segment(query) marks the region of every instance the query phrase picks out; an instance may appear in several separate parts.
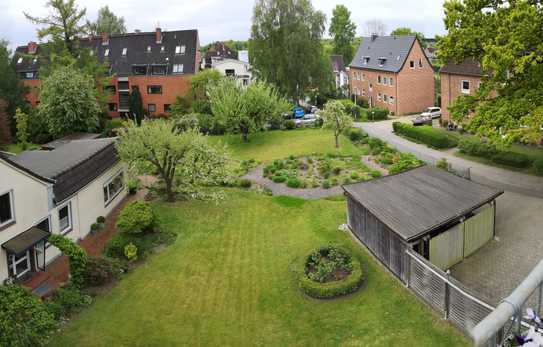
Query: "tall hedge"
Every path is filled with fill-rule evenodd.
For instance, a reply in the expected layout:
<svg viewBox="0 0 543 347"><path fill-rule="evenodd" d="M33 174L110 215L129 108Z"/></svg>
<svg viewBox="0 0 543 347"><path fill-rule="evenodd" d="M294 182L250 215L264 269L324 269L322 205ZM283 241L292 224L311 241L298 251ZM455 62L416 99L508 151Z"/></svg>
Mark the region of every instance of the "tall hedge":
<svg viewBox="0 0 543 347"><path fill-rule="evenodd" d="M396 133L423 143L433 147L441 149L448 148L452 148L457 146L458 142L453 138L430 126L420 126L416 127L410 124L403 123L399 122L394 122L393 125L394 132Z"/></svg>
<svg viewBox="0 0 543 347"><path fill-rule="evenodd" d="M85 275L88 257L85 251L78 245L71 240L61 235L56 234L52 234L48 240L51 244L59 249L62 253L68 257L70 268L71 280L74 285L81 288L85 285Z"/></svg>

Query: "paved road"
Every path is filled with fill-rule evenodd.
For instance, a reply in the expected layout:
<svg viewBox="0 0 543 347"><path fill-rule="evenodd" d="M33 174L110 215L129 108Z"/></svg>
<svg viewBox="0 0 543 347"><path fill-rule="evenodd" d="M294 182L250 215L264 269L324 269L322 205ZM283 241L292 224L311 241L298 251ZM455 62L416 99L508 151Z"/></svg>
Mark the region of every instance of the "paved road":
<svg viewBox="0 0 543 347"><path fill-rule="evenodd" d="M430 164L434 165L439 159L444 158L452 165L453 169L463 172L469 168L471 179L476 182L496 187L505 190L539 197L543 197L543 177L539 177L516 172L482 164L457 157L450 151L440 151L429 148L427 146L411 142L393 134L392 129L393 120L370 123L355 123L355 126L361 128L371 136L379 138L388 143L400 151L413 153L420 159ZM402 121L409 121L409 118L403 116Z"/></svg>

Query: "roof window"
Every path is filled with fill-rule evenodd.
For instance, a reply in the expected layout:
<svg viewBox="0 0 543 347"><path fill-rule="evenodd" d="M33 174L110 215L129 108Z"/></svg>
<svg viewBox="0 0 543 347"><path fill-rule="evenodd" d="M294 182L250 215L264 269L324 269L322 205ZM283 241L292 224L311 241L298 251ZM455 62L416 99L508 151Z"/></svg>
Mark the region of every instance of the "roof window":
<svg viewBox="0 0 543 347"><path fill-rule="evenodd" d="M150 47L152 46L147 46L147 52L150 53L151 53L152 48Z"/></svg>
<svg viewBox="0 0 543 347"><path fill-rule="evenodd" d="M17 61L17 64L21 64L23 62L23 58L21 57L19 57Z"/></svg>
<svg viewBox="0 0 543 347"><path fill-rule="evenodd" d="M105 57L109 56L109 48L108 48L104 51L104 55Z"/></svg>
<svg viewBox="0 0 543 347"><path fill-rule="evenodd" d="M122 52L122 56L126 56L127 54L127 48L123 48Z"/></svg>

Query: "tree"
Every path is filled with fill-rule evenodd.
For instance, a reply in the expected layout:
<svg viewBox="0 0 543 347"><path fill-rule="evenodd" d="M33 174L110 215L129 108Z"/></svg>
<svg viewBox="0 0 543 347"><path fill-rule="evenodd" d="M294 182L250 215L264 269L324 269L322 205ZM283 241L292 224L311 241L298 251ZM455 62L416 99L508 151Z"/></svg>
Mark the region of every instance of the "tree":
<svg viewBox="0 0 543 347"><path fill-rule="evenodd" d="M93 79L85 75L73 67L66 67L58 69L43 81L40 96L40 103L38 107L38 114L46 120L50 134L57 138L72 132L83 132L96 131L98 124L98 118L101 111L96 98L96 90Z"/></svg>
<svg viewBox="0 0 543 347"><path fill-rule="evenodd" d="M332 130L334 134L335 142L335 147L339 149L339 137L342 132L352 126L353 119L350 115L346 113L345 108L342 102L337 100L333 100L328 102L320 114L323 120L323 128Z"/></svg>
<svg viewBox="0 0 543 347"><path fill-rule="evenodd" d="M129 112L133 121L135 121L138 126L140 125L144 117L144 110L143 103L140 92L139 93L139 88L133 88L129 96Z"/></svg>
<svg viewBox="0 0 543 347"><path fill-rule="evenodd" d="M390 35L393 36L406 36L411 35L416 36L419 41L423 47L426 47L426 44L424 40L424 35L422 32L418 32L414 31L410 28L406 27L398 27L392 31Z"/></svg>
<svg viewBox="0 0 543 347"><path fill-rule="evenodd" d="M346 64L348 64L352 61L354 54L353 42L356 34L356 25L350 18L351 12L343 5L337 5L333 11L333 15L328 33L333 37L333 51L335 54L342 55Z"/></svg>
<svg viewBox="0 0 543 347"><path fill-rule="evenodd" d="M97 21L93 22L87 21L87 26L90 34L94 35L109 34L107 35L118 34L122 34L126 33L125 21L123 17L118 17L111 11L107 5L99 9Z"/></svg>
<svg viewBox="0 0 543 347"><path fill-rule="evenodd" d="M122 160L135 170L146 164L154 167L164 184L164 192L168 201L174 201L178 193L186 197L202 198L215 195L208 195L202 187L222 183L227 174L227 165L228 159L225 149L211 146L208 142L206 137L200 134L197 129L190 129L183 131L177 127L175 122L160 119L151 121L143 121L139 128L131 124L119 130L119 140L116 146Z"/></svg>
<svg viewBox="0 0 543 347"><path fill-rule="evenodd" d="M15 118L16 122L17 134L17 140L23 150L27 150L29 134L28 131L28 121L29 123L28 115L19 108L17 108Z"/></svg>
<svg viewBox="0 0 543 347"><path fill-rule="evenodd" d="M485 77L473 100L460 98L458 107L453 107L453 118L468 130L493 141L507 144L516 141L539 143L542 138L541 124L543 124L543 37L540 30L543 25L543 8L540 1L519 1L499 2L491 0L477 0L453 1L445 1L445 24L448 34L438 39L439 58L444 62L460 62L466 59L473 59L481 64ZM465 110L474 110L469 113Z"/></svg>
<svg viewBox="0 0 543 347"><path fill-rule="evenodd" d="M257 0L254 9L250 43L249 47L251 62L258 76L262 79L275 85L283 95L286 95L294 101L298 101L309 87L319 84L318 77L323 66L321 62L323 49L321 39L325 29L325 15L321 12L315 10L309 0Z"/></svg>
<svg viewBox="0 0 543 347"><path fill-rule="evenodd" d="M29 290L17 285L0 285L0 332L0 346L22 347L27 346L44 346L48 338L57 326L54 316L48 309L46 305L41 299L34 295Z"/></svg>
<svg viewBox="0 0 543 347"><path fill-rule="evenodd" d="M10 126L11 135L15 135L15 122L14 118L16 109L20 108L25 111L29 108L25 100L25 96L28 90L20 81L16 73L10 51L8 48L8 42L0 39L0 97L6 104L4 110L7 113Z"/></svg>
<svg viewBox="0 0 543 347"><path fill-rule="evenodd" d="M51 42L58 43L63 43L64 48L75 58L77 57L77 39L87 33L86 26L79 23L86 14L86 9L79 10L74 0L48 0L47 5L51 11L51 15L44 17L34 17L24 12L25 17L35 24L45 26L37 31L39 39L46 39Z"/></svg>
<svg viewBox="0 0 543 347"><path fill-rule="evenodd" d="M0 148L1 148L10 144L12 140L10 126L10 122L8 114L6 112L7 103L4 100L0 99Z"/></svg>
<svg viewBox="0 0 543 347"><path fill-rule="evenodd" d="M386 26L382 21L377 19L369 20L366 24L366 35L370 36L373 35L384 36L386 32Z"/></svg>
<svg viewBox="0 0 543 347"><path fill-rule="evenodd" d="M171 106L171 114L174 116L178 116L183 115L189 113L191 108L190 102L187 97L177 96L175 102Z"/></svg>
<svg viewBox="0 0 543 347"><path fill-rule="evenodd" d="M210 89L209 94L212 112L221 122L225 124L228 130L233 133L239 133L244 141L248 141L249 134L264 128L265 124L273 117L289 109L290 105L284 99L280 97L277 91L267 83L258 81L254 82L246 88L240 86L236 80L230 78L226 78Z"/></svg>
<svg viewBox="0 0 543 347"><path fill-rule="evenodd" d="M208 91L210 86L217 84L222 77L219 71L212 69L206 69L199 72L191 78L191 87L190 91L189 96L192 100L192 107L194 112L205 114L211 114L211 109L209 103Z"/></svg>

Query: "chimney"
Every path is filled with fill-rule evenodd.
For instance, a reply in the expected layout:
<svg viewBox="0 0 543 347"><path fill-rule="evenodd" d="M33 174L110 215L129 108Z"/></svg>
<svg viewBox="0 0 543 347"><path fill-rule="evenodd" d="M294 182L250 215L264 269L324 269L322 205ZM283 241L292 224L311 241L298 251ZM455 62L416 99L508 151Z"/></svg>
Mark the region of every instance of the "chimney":
<svg viewBox="0 0 543 347"><path fill-rule="evenodd" d="M108 33L102 33L101 36L102 41L102 45L104 45L104 46L109 44L109 37Z"/></svg>
<svg viewBox="0 0 543 347"><path fill-rule="evenodd" d="M28 54L35 54L37 50L37 43L32 41L30 41L27 46L28 50Z"/></svg>
<svg viewBox="0 0 543 347"><path fill-rule="evenodd" d="M371 36L371 40L372 42L375 41L378 36L376 33L373 33Z"/></svg>
<svg viewBox="0 0 543 347"><path fill-rule="evenodd" d="M163 43L162 42L162 32L160 27L157 27L156 30L155 35L156 39L156 43L159 44Z"/></svg>

